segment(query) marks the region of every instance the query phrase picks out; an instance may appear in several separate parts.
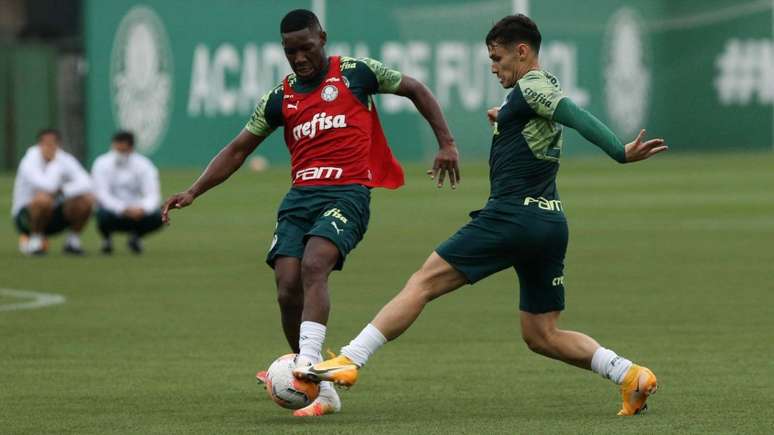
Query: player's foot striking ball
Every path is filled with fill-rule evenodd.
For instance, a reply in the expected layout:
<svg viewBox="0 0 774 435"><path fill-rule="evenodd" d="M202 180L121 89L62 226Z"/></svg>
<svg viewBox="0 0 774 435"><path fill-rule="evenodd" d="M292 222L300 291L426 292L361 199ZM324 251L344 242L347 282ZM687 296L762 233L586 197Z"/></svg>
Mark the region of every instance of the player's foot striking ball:
<svg viewBox="0 0 774 435"><path fill-rule="evenodd" d="M557 323L565 304L564 260L568 239L568 228L555 182L562 150L562 125L573 128L621 164L646 159L667 149L661 138L643 141L644 130L630 143L623 145L613 132L591 114L577 106L563 94L556 77L539 67L538 55L542 38L536 24L525 15L506 16L493 26L486 38L492 70L504 88L512 89L501 106L490 109L487 113L493 128L490 162L491 194L483 208L471 213L472 220L439 246L393 300L389 302L350 344L341 350L341 356L309 367L299 367L293 372L296 376L315 381L329 381L344 385L353 385L358 377L358 371L381 346L402 334L417 318L427 303L466 284L472 284L502 270L513 268L518 276L520 299L519 305L522 336L529 349L541 355L595 372L621 386L623 405L619 415L634 415L644 410L646 399L657 390L657 381L652 372L601 346L592 338L579 332L559 329Z"/></svg>
<svg viewBox="0 0 774 435"><path fill-rule="evenodd" d="M306 379L316 382L327 381L343 387L350 387L356 383L358 378L358 366L345 355L341 355L314 365L302 367L297 367L293 372L297 377Z"/></svg>

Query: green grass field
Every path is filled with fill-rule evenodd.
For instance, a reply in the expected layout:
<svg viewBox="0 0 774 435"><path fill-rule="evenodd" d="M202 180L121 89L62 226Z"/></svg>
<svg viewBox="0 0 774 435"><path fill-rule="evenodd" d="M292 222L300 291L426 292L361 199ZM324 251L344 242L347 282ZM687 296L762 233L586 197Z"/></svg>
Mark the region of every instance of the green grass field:
<svg viewBox="0 0 774 435"><path fill-rule="evenodd" d="M272 235L276 208L288 187L287 169L279 168L260 174L243 171L186 210L174 213L172 226L146 241L147 254L138 258L128 254L120 237L113 257L98 256L98 240L92 223L84 240L91 253L87 258L65 258L60 254L61 240L55 240L48 258L26 258L18 254L10 219L0 229L0 287L63 294L65 304L30 310L0 312L0 433L148 434L327 433L525 433L772 433L774 429L774 252L774 154L704 156L673 155L626 167L602 158L565 160L558 180L571 231L566 271L568 308L561 326L586 332L619 353L653 368L663 387L651 401L650 413L638 418L617 418L619 399L615 386L593 374L532 354L520 340L517 311L517 283L511 270L433 302L413 328L370 360L357 387L342 393L343 413L315 420L299 420L270 402L254 382L254 373L288 350L281 332L271 270L262 263ZM332 276L332 309L327 345L337 352L399 288L437 244L467 221L467 212L483 205L489 188L485 164L464 165L462 185L456 192L436 190L424 177L421 166L408 166L408 184L403 190L374 192L369 234L348 260L345 270ZM187 187L198 171L165 172L162 182L166 194ZM0 204L10 204L11 175L0 176ZM20 302L5 295L0 304Z"/></svg>

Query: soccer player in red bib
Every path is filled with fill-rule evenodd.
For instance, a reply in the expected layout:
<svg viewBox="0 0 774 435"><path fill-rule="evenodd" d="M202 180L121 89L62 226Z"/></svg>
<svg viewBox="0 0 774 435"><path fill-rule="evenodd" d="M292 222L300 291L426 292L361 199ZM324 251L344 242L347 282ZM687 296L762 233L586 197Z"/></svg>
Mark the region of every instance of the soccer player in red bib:
<svg viewBox="0 0 774 435"><path fill-rule="evenodd" d="M171 196L162 207L162 218L168 223L170 209L187 207L200 195L224 181L239 168L260 143L278 127L284 127L284 137L291 156L291 188L280 205L274 237L266 261L274 269L284 334L293 352L298 353L297 364L304 366L319 362L329 314L328 277L333 270L341 270L347 254L356 246L366 232L369 218L370 189L375 187L398 188L404 181L402 169L388 147L371 96L378 93L391 93L409 98L434 131L439 147L431 173L440 188L447 177L453 188L459 180L458 155L456 146L437 102L425 85L372 59L326 56L324 48L327 36L312 11L299 9L289 12L283 19L280 26L283 48L293 72L261 99L246 126L230 143L223 148L188 190ZM319 397L310 405L293 413L298 416L317 416L340 411L340 400L330 383L322 383ZM265 372L258 372L257 377L261 382Z"/></svg>

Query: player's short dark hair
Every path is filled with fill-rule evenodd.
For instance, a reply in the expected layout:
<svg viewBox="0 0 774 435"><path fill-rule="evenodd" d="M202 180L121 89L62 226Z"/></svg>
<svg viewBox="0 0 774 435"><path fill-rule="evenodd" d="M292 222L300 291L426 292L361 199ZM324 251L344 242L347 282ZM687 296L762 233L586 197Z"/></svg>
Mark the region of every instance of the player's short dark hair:
<svg viewBox="0 0 774 435"><path fill-rule="evenodd" d="M49 135L53 135L55 136L57 140L61 140L61 134L58 129L50 128L46 128L39 130L39 131L37 135L37 140L39 140L44 136Z"/></svg>
<svg viewBox="0 0 774 435"><path fill-rule="evenodd" d="M526 43L536 51L534 52L539 52L540 46L542 41L542 37L536 23L524 14L517 14L504 17L493 26L486 36L486 45L490 46L495 43L505 45L510 45L514 43Z"/></svg>
<svg viewBox="0 0 774 435"><path fill-rule="evenodd" d="M122 130L115 133L112 138L113 142L123 143L127 143L131 147L133 148L135 143L135 138L133 133L129 131Z"/></svg>
<svg viewBox="0 0 774 435"><path fill-rule="evenodd" d="M314 27L322 29L320 23L316 15L312 11L304 9L296 9L287 13L282 20L280 24L280 29L281 33L287 33Z"/></svg>

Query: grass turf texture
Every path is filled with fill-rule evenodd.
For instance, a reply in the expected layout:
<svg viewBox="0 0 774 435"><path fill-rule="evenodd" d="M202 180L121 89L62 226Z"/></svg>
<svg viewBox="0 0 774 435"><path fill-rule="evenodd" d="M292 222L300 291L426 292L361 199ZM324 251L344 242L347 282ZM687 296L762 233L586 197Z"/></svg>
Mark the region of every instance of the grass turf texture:
<svg viewBox="0 0 774 435"><path fill-rule="evenodd" d="M774 423L770 405L774 399L772 333L774 329L771 245L774 240L774 155L687 156L683 154L625 167L600 158L564 161L559 181L571 231L566 273L568 307L560 326L589 333L604 345L654 369L663 385L646 416L627 419L615 417L620 402L616 387L596 375L532 354L519 339L515 274L509 270L432 303L411 330L372 359L355 389L342 393L344 413L320 419L298 420L269 401L253 380L254 373L288 350L281 332L272 274L263 262L272 234L276 208L288 185L286 168L259 174L243 171L184 211L172 214L172 227L147 240L145 256L131 257L119 237L113 257L100 257L93 222L85 233L86 259L61 256L61 238L54 240L48 258L24 258L16 252L16 236L9 222L0 231L0 287L60 293L68 298L66 304L29 311L0 312L0 433L538 433L770 433ZM347 342L400 287L437 244L468 220L467 212L483 205L489 188L484 164L468 164L459 191L438 191L424 178L422 166L407 167L408 185L398 192L374 191L369 233L331 283L333 305L327 343L334 351ZM162 183L166 193L187 187L197 171L164 171ZM12 176L0 177L0 203L10 204Z"/></svg>

